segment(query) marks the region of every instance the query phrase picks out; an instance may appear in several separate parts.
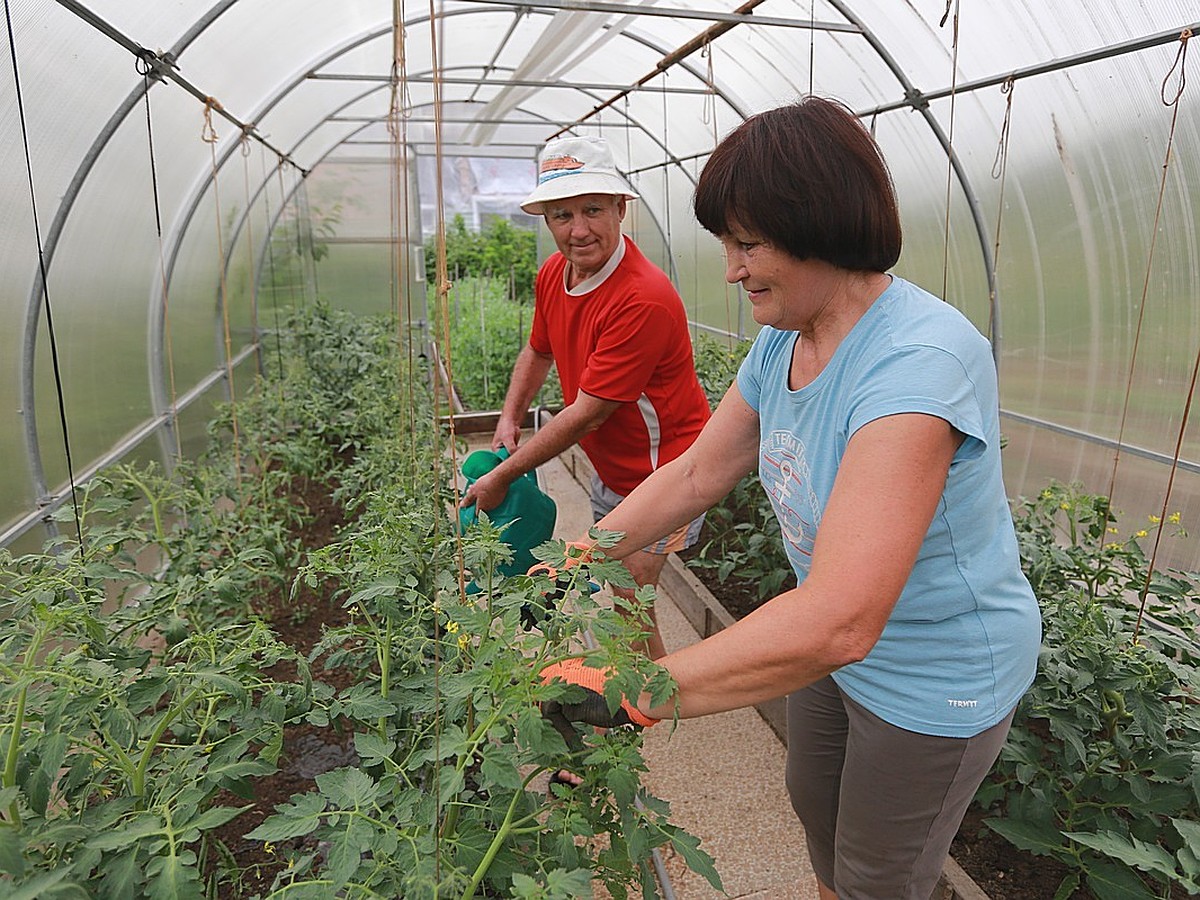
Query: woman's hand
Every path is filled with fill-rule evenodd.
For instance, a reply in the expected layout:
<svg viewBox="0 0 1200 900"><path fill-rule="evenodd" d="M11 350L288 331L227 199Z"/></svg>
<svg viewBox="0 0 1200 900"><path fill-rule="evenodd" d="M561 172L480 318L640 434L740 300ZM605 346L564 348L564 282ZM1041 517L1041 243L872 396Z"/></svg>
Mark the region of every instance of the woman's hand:
<svg viewBox="0 0 1200 900"><path fill-rule="evenodd" d="M560 714L571 722L582 722L596 727L607 728L625 725L649 727L660 721L641 712L634 701L623 697L620 706L611 713L603 692L611 670L586 666L582 658L573 658L550 665L539 673L544 684L558 680L583 688L585 692L584 698L576 702L547 701L541 704L542 712L547 715Z"/></svg>

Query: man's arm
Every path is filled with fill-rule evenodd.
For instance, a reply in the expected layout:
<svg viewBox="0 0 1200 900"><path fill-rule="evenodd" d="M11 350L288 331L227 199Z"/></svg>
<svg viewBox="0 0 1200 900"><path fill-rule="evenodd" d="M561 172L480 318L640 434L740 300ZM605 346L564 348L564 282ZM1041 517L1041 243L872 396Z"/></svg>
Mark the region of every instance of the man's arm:
<svg viewBox="0 0 1200 900"><path fill-rule="evenodd" d="M553 358L550 354L540 353L527 343L518 355L499 419L492 439L491 450L496 450L503 444L511 453L515 453L520 437L521 427L530 404L547 377Z"/></svg>
<svg viewBox="0 0 1200 900"><path fill-rule="evenodd" d="M603 400L580 391L574 402L565 408L505 460L469 487L459 506L467 507L477 503L480 509L485 511L493 508L503 501L510 484L520 476L579 442L581 438L598 428L621 404L614 401Z"/></svg>

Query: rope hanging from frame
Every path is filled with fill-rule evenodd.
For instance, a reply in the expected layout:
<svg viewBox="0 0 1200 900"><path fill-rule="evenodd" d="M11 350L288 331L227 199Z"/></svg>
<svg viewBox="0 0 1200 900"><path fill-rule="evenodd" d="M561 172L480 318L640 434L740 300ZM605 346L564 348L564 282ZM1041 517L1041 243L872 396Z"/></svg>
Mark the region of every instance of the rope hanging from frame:
<svg viewBox="0 0 1200 900"><path fill-rule="evenodd" d="M230 399L233 461L236 483L240 502L241 496L241 464L236 395L232 358L232 343L229 319L226 261L223 240L219 183L219 169L216 157L216 144L219 138L213 123L213 112L220 109L220 103L210 96L205 102L204 117L201 133L201 140L210 146L211 167L215 212L216 240L219 258L219 291L223 336L225 375Z"/></svg>
<svg viewBox="0 0 1200 900"><path fill-rule="evenodd" d="M1001 93L1006 99L1005 111L996 153L991 173L993 179L998 181L998 198L989 293L989 317L987 337L991 340L995 340L995 327L994 314L997 295L997 274L1001 241L1001 228L1005 203L1004 198L1006 181L1013 97L1015 82L1010 76L1001 87Z"/></svg>
<svg viewBox="0 0 1200 900"><path fill-rule="evenodd" d="M178 421L177 390L173 354L172 336L169 313L169 287L167 279L162 227L161 204L159 191L150 98L151 76L152 68L146 60L139 58L135 62L135 68L143 78L143 97L145 109L149 162L158 254L164 345L166 356L170 402L170 428L175 444L176 457L182 459L181 437Z"/></svg>
<svg viewBox="0 0 1200 900"><path fill-rule="evenodd" d="M240 151L243 162L243 177L246 231L247 271L247 289L250 302L251 332L253 343L258 344L260 340L258 313L258 283L254 253L253 226L253 217L251 213L252 200L250 183L249 160L251 154L250 133L253 127L248 125L243 128L240 140Z"/></svg>
<svg viewBox="0 0 1200 900"><path fill-rule="evenodd" d="M945 202L942 299L947 300L948 288L949 252L954 143L954 133L957 78L958 73L957 64L959 45L959 0L947 0L947 5L939 26L944 27L953 10L952 39L952 65L950 99L950 109L947 142L947 166Z"/></svg>
<svg viewBox="0 0 1200 900"><path fill-rule="evenodd" d="M447 271L445 228L444 188L442 181L443 147L442 118L442 82L438 42L440 18L437 13L437 0L429 0L429 11L435 152L436 218L436 274L435 297L445 350L446 390L449 395L453 389L453 367L449 344L449 329L448 294L450 287ZM441 629L440 618L436 613L433 617L434 629L433 653L434 685L434 733L435 761L434 784L440 783L441 773L440 739L442 734L441 697ZM460 498L457 474L456 425L453 404L449 404L449 439L454 488L452 505L457 508ZM460 531L455 528L456 554L458 566L458 585L461 602L466 603L465 563ZM435 876L440 880L442 828L436 828L434 833L435 849ZM437 428L440 391L435 390L432 403L436 434ZM436 791L434 821L441 821L441 793ZM440 479L440 454L434 453L434 471L435 485ZM436 351L437 336L430 335Z"/></svg>
<svg viewBox="0 0 1200 900"><path fill-rule="evenodd" d="M1157 238L1158 227L1165 191L1167 171L1170 163L1179 100L1186 84L1185 73L1183 67L1186 57L1186 46L1192 32L1185 30L1180 37L1180 45L1175 61L1165 77L1160 90L1160 98L1163 104L1173 109L1165 157L1150 240L1146 270L1129 360L1126 389L1108 488L1108 495L1111 501L1114 490L1130 403L1132 391L1133 375L1140 346L1140 342L1149 290L1149 282L1153 255ZM1167 85L1175 69L1179 68L1179 81L1177 90L1173 98L1167 98Z"/></svg>
<svg viewBox="0 0 1200 900"><path fill-rule="evenodd" d="M700 51L706 65L705 84L707 88L704 98L702 110L702 122L711 127L712 146L716 147L719 142L717 95L715 85L714 49L710 40L706 41ZM724 282L725 329L727 334L734 334L731 291L728 282ZM697 263L699 256L698 229L693 229L693 270L699 278L699 267ZM697 308L695 320L699 321L699 309ZM698 304L699 290L697 285L696 294ZM739 329L737 336L738 340L742 337ZM698 181L698 171L695 179Z"/></svg>
<svg viewBox="0 0 1200 900"><path fill-rule="evenodd" d="M274 335L274 347L279 374L278 382L282 391L283 364L282 360L281 333L277 292L277 277L273 235L269 234L266 241L267 265L271 280L271 309ZM266 168L266 155L260 155L265 214L268 223L274 223L270 202L269 182L270 178ZM281 208L284 201L281 181ZM276 167L281 169L282 162Z"/></svg>
<svg viewBox="0 0 1200 900"><path fill-rule="evenodd" d="M406 43L407 35L403 19L402 0L393 0L393 53L387 126L389 137L390 166L389 219L393 250L390 256L392 311L397 328L403 330L397 336L405 354L405 387L409 459L415 461L417 452L415 395L412 389L416 375L416 355L414 349L412 287L413 278L408 271L411 262L408 250L412 231L409 217L407 125L411 103L408 87ZM410 487L416 489L416 463L410 466Z"/></svg>
<svg viewBox="0 0 1200 900"><path fill-rule="evenodd" d="M58 410L77 538L82 549L83 544L81 514L77 494L60 362L47 277L47 268L38 215L28 127L20 78L17 52L9 0L5 0L4 7L9 43L10 55L26 165L27 180L32 213L32 222L37 249L42 292L56 393Z"/></svg>
<svg viewBox="0 0 1200 900"><path fill-rule="evenodd" d="M1138 328L1139 335L1148 295L1155 245L1172 155L1180 102L1186 86L1186 52L1192 32L1186 28L1180 35L1176 57L1164 78L1160 91L1160 99L1164 105L1172 110L1168 137L1154 219L1144 281ZM1132 639L1136 641L1142 625L1163 531L1168 519L1169 504L1200 371L1200 347L1198 347L1174 451L1166 489L1147 569L1146 579L1139 593L1139 612ZM1136 347L1136 342L1131 360L1121 425L1122 436L1129 404ZM1114 483L1121 440L1119 436L1117 452L1114 456L1112 481ZM1110 483L1110 499L1114 484Z"/></svg>
<svg viewBox="0 0 1200 900"><path fill-rule="evenodd" d="M663 181L664 199L665 261L669 271L675 268L672 261L673 251L673 238L671 206L670 175L671 171L669 166L663 168ZM662 120L663 142L664 148L670 148L668 106L667 99L668 95L667 72L662 73Z"/></svg>

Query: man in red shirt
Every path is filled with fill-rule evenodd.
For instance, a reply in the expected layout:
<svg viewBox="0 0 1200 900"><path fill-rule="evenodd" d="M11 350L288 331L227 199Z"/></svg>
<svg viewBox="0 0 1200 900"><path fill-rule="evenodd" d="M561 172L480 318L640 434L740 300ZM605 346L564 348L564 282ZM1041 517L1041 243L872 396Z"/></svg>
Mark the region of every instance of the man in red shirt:
<svg viewBox="0 0 1200 900"><path fill-rule="evenodd" d="M538 185L521 206L527 213L543 216L559 250L543 263L536 278L534 319L528 344L520 351L491 447L507 446L511 456L468 488L462 504L491 510L503 500L510 483L578 442L597 472L591 488L593 517L597 522L655 469L680 455L697 436L710 415L707 400L695 374L686 314L681 298L665 274L643 256L634 243L620 232L628 201L638 196L618 173L608 144L598 138L566 137L549 142L540 156ZM668 554L696 543L704 516L624 561L638 585L656 585ZM522 420L552 366L556 363L566 407L518 448ZM646 649L653 659L666 654L656 624Z"/></svg>

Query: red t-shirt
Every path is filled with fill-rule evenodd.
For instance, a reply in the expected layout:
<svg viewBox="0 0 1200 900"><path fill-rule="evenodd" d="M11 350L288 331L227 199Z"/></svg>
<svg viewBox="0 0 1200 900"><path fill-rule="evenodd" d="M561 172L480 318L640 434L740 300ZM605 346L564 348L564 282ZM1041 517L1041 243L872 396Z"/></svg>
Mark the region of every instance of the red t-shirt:
<svg viewBox="0 0 1200 900"><path fill-rule="evenodd" d="M621 495L627 495L657 467L679 456L694 441L710 415L707 399L696 377L685 309L679 295L665 274L642 255L632 240L623 236L626 252L618 265L602 283L582 295L567 294L564 277L567 260L557 252L540 267L536 282L536 304L529 344L535 351L553 355L567 405L573 402L580 390L592 396L622 403L598 429L579 441L604 484Z"/></svg>

